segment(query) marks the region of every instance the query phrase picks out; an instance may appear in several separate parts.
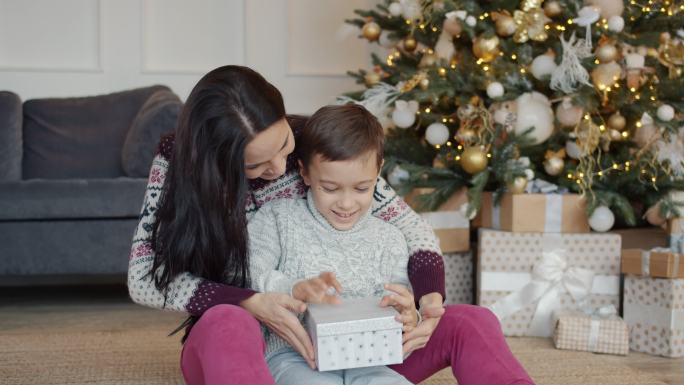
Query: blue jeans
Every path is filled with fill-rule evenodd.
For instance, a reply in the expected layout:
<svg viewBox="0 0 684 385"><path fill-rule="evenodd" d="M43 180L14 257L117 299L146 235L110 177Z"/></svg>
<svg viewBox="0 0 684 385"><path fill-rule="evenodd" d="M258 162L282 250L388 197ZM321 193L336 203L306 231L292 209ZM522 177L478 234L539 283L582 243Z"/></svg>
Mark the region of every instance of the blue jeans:
<svg viewBox="0 0 684 385"><path fill-rule="evenodd" d="M285 348L269 354L266 358L269 369L277 385L307 385L311 384L332 385L413 385L407 379L395 371L385 366L378 366L321 372L311 369L301 355L291 348Z"/></svg>

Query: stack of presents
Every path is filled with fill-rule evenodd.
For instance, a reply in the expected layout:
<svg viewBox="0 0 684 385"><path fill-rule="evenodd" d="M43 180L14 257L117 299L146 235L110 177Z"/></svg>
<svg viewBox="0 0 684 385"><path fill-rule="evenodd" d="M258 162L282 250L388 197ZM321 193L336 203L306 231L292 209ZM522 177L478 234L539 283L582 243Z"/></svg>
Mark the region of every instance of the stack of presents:
<svg viewBox="0 0 684 385"><path fill-rule="evenodd" d="M496 203L491 194L485 193L479 215L471 222L466 216L467 191L459 191L435 211L420 214L433 227L444 254L447 304L475 303L489 308L499 317L505 336L532 336L552 338L556 348L609 354L626 355L630 350L668 357L684 357L684 256L684 220L670 220L667 231L659 228L633 229L600 233L591 231L587 220L585 199L575 194L503 194ZM334 370L356 367L402 363L401 327L392 308L379 308L376 298L346 301L341 305L311 305L306 316L307 329L313 340L319 370ZM404 198L415 208L418 196L429 192L418 189Z"/></svg>
<svg viewBox="0 0 684 385"><path fill-rule="evenodd" d="M619 230L601 233L590 231L584 199L577 194L517 194L503 193L496 203L492 194L484 193L479 214L472 222L467 219L462 205L467 202L466 191L459 191L436 211L421 214L434 228L444 254L447 303L475 303L489 308L499 317L505 336L531 336L552 338L556 348L624 355L630 350L668 357L684 357L684 255L684 220L670 220L667 230L656 228ZM416 194L409 194L406 199L412 206Z"/></svg>

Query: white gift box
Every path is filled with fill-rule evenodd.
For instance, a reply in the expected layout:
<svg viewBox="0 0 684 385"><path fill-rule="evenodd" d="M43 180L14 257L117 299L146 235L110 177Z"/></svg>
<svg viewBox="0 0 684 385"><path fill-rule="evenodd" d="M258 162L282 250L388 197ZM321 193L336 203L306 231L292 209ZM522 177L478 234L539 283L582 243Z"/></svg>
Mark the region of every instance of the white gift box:
<svg viewBox="0 0 684 385"><path fill-rule="evenodd" d="M626 275L624 286L624 319L629 326L630 334L630 350L668 357L684 357L684 279L668 279Z"/></svg>
<svg viewBox="0 0 684 385"><path fill-rule="evenodd" d="M305 319L306 328L313 342L317 366L319 371L324 371L403 363L402 348L402 324L394 319L398 312L392 307L379 307L380 298L370 298L344 300L340 305L314 304L309 304Z"/></svg>
<svg viewBox="0 0 684 385"><path fill-rule="evenodd" d="M473 254L469 251L462 253L449 253L444 255L445 277L445 285L446 297L445 304L473 304Z"/></svg>
<svg viewBox="0 0 684 385"><path fill-rule="evenodd" d="M612 305L619 309L620 289L620 270L621 236L614 234L591 233L586 234L536 233L521 233L480 229L477 289L478 304L490 308L501 322L504 336L531 336L550 337L553 331L552 314L554 310L574 310L587 307L594 308Z"/></svg>

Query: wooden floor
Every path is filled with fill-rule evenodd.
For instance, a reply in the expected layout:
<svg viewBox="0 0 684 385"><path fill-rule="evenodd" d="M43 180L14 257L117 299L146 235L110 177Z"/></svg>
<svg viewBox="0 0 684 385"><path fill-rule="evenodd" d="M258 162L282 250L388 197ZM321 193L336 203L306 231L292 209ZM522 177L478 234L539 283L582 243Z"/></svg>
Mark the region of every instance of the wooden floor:
<svg viewBox="0 0 684 385"><path fill-rule="evenodd" d="M26 318L16 317L17 314L40 314L45 321L35 320L36 334L44 327L44 322L55 322L46 320L66 320L74 315L74 309L84 309L84 313L91 313L100 309L135 309L135 305L130 304L125 286L90 286L88 287L64 287L0 288L0 342L1 344L3 331L15 327L28 327L24 324L20 326L20 322L25 323ZM649 374L653 379L672 385L684 385L684 359L670 359L659 357L654 357L639 353L631 353L626 357L615 357L620 363ZM134 325L131 321L133 317L157 312L158 311L141 312L138 309L137 313L122 311L120 319L107 321L123 325ZM175 317L181 320L181 316L177 314L168 314L171 318ZM10 319L13 315L15 320Z"/></svg>

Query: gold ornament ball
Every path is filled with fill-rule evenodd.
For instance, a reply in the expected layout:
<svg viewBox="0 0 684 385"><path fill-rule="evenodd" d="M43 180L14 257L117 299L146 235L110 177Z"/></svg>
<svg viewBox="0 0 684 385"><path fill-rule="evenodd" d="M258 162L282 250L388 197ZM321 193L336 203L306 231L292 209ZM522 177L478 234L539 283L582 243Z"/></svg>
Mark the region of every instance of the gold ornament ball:
<svg viewBox="0 0 684 385"><path fill-rule="evenodd" d="M447 73L447 70L445 68L441 67L438 70L438 74L442 77L446 77Z"/></svg>
<svg viewBox="0 0 684 385"><path fill-rule="evenodd" d="M365 84L369 87L371 87L376 84L380 82L380 76L378 73L374 72L368 72L364 77Z"/></svg>
<svg viewBox="0 0 684 385"><path fill-rule="evenodd" d="M557 16L561 14L562 12L562 8L558 1L546 1L543 8L544 10L545 15L552 18Z"/></svg>
<svg viewBox="0 0 684 385"><path fill-rule="evenodd" d="M596 88L600 90L610 87L619 80L620 76L622 72L622 67L614 61L604 64L600 64L594 68L591 73L592 81Z"/></svg>
<svg viewBox="0 0 684 385"><path fill-rule="evenodd" d="M417 47L417 41L411 36L407 37L403 40L403 45L404 49L408 52L413 52Z"/></svg>
<svg viewBox="0 0 684 385"><path fill-rule="evenodd" d="M514 179L511 183L507 184L507 187L508 191L514 194L520 194L524 193L527 186L528 181L526 177L518 176L520 177L515 177Z"/></svg>
<svg viewBox="0 0 684 385"><path fill-rule="evenodd" d="M514 20L511 16L504 14L498 14L495 23L496 33L500 36L505 37L510 36L514 34L516 30L516 24Z"/></svg>
<svg viewBox="0 0 684 385"><path fill-rule="evenodd" d="M381 29L379 25L372 21L368 22L363 26L362 31L362 35L367 39L370 41L374 41L378 39L381 33Z"/></svg>
<svg viewBox="0 0 684 385"><path fill-rule="evenodd" d="M454 18L449 19L448 17L444 22L443 26L443 30L450 34L453 37L459 37L462 31L462 27L460 21Z"/></svg>
<svg viewBox="0 0 684 385"><path fill-rule="evenodd" d="M608 126L613 129L620 131L625 128L626 124L626 119L618 112L617 112L610 116L607 122Z"/></svg>
<svg viewBox="0 0 684 385"><path fill-rule="evenodd" d="M481 59L485 62L490 62L494 60L499 54L500 50L499 45L500 45L500 41L498 37L494 36L487 38L480 36L474 39L472 48L473 54L477 57Z"/></svg>
<svg viewBox="0 0 684 385"><path fill-rule="evenodd" d="M598 47L595 52L596 56L601 63L607 63L618 59L618 50L614 45L610 44L605 44Z"/></svg>
<svg viewBox="0 0 684 385"><path fill-rule="evenodd" d="M447 167L443 160L438 156L433 159L433 168L440 169L444 169Z"/></svg>
<svg viewBox="0 0 684 385"><path fill-rule="evenodd" d="M465 149L461 155L460 163L462 167L467 173L471 174L475 174L479 172L484 170L487 166L488 160L485 152L481 148L477 146L473 146Z"/></svg>
<svg viewBox="0 0 684 385"><path fill-rule="evenodd" d="M424 53L418 65L420 68L429 67L430 67L436 64L438 60L438 56L433 53Z"/></svg>
<svg viewBox="0 0 684 385"><path fill-rule="evenodd" d="M422 79L421 79L419 83L420 87L422 90L426 90L429 88L430 84L430 80L426 78Z"/></svg>
<svg viewBox="0 0 684 385"><path fill-rule="evenodd" d="M547 174L554 176L558 176L563 172L564 168L564 162L563 158L557 157L554 156L544 161L544 168Z"/></svg>
<svg viewBox="0 0 684 385"><path fill-rule="evenodd" d="M649 208L646 212L644 216L648 223L655 226L660 226L664 224L666 220L660 213L660 203L656 203L656 204Z"/></svg>

